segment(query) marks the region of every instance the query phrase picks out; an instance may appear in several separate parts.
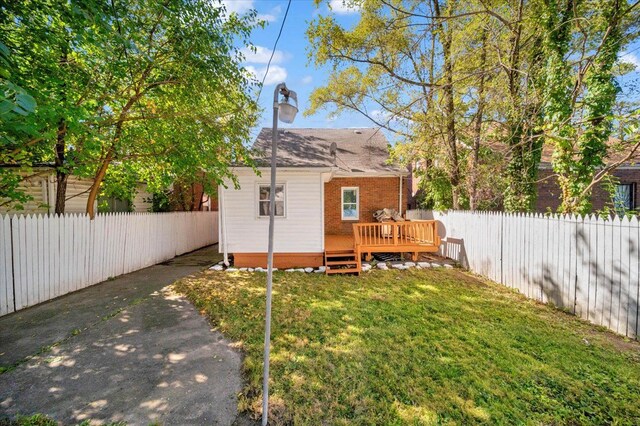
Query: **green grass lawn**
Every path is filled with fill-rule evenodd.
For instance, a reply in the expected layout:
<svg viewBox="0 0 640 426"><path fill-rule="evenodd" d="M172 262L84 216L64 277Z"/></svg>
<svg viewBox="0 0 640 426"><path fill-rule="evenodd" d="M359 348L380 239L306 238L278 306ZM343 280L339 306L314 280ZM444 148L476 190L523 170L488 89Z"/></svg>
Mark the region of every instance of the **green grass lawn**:
<svg viewBox="0 0 640 426"><path fill-rule="evenodd" d="M640 345L592 326L553 308L535 303L496 284L487 284L459 270L374 271L359 277L277 272L274 276L271 381L272 422L276 424L577 424L640 424ZM260 415L264 320L265 274L207 272L176 284L176 289L189 297L223 333L245 352L246 386L240 398L240 409Z"/></svg>

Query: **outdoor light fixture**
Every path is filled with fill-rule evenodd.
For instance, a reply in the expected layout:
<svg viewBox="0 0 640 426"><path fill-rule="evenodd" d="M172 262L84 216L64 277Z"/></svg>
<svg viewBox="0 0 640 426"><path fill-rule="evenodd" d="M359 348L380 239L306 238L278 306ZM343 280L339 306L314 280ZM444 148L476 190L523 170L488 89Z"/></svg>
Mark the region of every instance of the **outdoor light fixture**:
<svg viewBox="0 0 640 426"><path fill-rule="evenodd" d="M293 122L296 115L298 111L297 104L297 94L293 91L288 91L284 86L280 92L283 96L284 99L278 104L278 109L279 119L283 122L288 124ZM291 100L295 101L295 105L288 102Z"/></svg>
<svg viewBox="0 0 640 426"><path fill-rule="evenodd" d="M269 200L269 227L268 242L267 275L266 308L264 353L263 386L262 426L266 426L268 421L269 375L270 341L271 315L272 288L274 231L275 215L276 168L278 134L277 130L278 118L285 123L292 123L298 111L298 107L297 96L295 92L288 90L284 82L277 85L274 91L273 116L271 160L271 176ZM284 98L279 103L279 94ZM291 104L290 101L295 101L295 105Z"/></svg>

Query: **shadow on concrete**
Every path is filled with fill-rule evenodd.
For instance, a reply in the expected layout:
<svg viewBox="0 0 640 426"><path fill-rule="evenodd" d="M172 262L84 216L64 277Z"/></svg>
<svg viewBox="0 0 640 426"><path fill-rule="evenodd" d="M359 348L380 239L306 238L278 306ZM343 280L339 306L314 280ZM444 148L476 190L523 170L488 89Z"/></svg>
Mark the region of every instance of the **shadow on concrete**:
<svg viewBox="0 0 640 426"><path fill-rule="evenodd" d="M237 395L242 385L240 370L241 356L195 309L187 300L173 293L167 285L178 279L203 269L203 259L208 258L207 265L217 260L215 249L208 248L176 259L175 265L165 266L157 265L11 315L0 320L3 358L21 364L0 376L0 415L13 417L18 414L42 413L64 423L77 423L90 418L95 423L123 421L129 424L232 424L237 416ZM25 356L33 356L21 363Z"/></svg>

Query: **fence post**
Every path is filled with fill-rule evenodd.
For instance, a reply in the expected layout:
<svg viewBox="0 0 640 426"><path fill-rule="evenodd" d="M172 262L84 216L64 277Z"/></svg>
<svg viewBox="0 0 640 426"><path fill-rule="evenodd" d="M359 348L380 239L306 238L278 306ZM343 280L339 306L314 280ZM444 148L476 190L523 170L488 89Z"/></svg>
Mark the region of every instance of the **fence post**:
<svg viewBox="0 0 640 426"><path fill-rule="evenodd" d="M11 266L12 288L12 292L13 312L16 312L16 301L15 278L15 263L14 246L13 223L13 216L9 216L10 244L10 250Z"/></svg>

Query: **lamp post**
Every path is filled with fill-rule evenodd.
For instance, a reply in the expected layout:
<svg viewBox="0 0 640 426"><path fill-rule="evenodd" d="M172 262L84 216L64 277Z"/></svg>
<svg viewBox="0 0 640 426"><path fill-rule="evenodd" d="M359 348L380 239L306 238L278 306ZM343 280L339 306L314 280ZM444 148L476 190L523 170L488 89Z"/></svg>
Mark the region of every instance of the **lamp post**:
<svg viewBox="0 0 640 426"><path fill-rule="evenodd" d="M274 91L273 116L271 157L271 176L269 200L269 225L268 246L267 269L266 310L264 352L263 387L262 425L266 426L268 421L269 375L270 342L272 291L273 261L274 230L275 216L276 169L278 133L277 132L278 118L285 123L292 123L298 110L297 96L295 92L288 90L284 82L277 85ZM295 105L290 104L290 100L295 101ZM280 94L284 98L279 102Z"/></svg>

